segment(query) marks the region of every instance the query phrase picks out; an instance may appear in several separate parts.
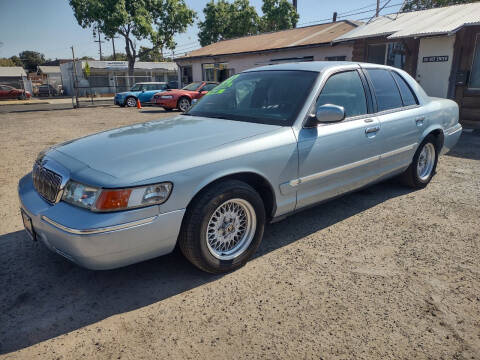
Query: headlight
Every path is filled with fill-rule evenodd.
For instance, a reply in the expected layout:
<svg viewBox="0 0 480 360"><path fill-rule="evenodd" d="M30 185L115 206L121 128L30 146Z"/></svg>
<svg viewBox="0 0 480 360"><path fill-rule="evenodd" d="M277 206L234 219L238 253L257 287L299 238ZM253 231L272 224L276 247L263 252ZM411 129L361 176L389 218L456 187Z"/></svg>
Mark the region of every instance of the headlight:
<svg viewBox="0 0 480 360"><path fill-rule="evenodd" d="M161 99L173 99L173 96L171 95L163 95L162 94Z"/></svg>
<svg viewBox="0 0 480 360"><path fill-rule="evenodd" d="M66 187L62 199L66 202L95 211L112 211L123 210L142 207L163 203L168 199L173 187L173 183L167 182L139 187L119 189L102 189L93 187L70 181Z"/></svg>

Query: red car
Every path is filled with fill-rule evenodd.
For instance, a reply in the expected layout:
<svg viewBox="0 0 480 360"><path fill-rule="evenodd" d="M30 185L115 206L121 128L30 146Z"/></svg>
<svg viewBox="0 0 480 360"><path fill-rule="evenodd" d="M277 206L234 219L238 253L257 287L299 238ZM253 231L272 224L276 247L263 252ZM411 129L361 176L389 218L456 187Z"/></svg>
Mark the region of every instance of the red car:
<svg viewBox="0 0 480 360"><path fill-rule="evenodd" d="M31 92L20 89L17 89L13 87L6 85L0 85L0 99L27 99L31 97Z"/></svg>
<svg viewBox="0 0 480 360"><path fill-rule="evenodd" d="M152 99L152 103L157 106L163 107L167 111L177 108L183 112L187 111L191 105L192 101L195 99L199 99L209 91L216 87L219 83L211 82L194 82L181 89L169 90L155 94Z"/></svg>

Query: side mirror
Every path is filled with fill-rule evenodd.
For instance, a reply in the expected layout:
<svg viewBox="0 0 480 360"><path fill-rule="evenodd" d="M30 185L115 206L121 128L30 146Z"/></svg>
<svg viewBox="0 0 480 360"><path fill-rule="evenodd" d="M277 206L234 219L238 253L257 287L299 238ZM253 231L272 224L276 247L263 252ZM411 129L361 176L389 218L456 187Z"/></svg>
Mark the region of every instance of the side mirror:
<svg viewBox="0 0 480 360"><path fill-rule="evenodd" d="M345 112L344 107L331 104L324 104L326 105L319 106L316 111L315 115L317 122L322 123L333 123L342 121L345 117Z"/></svg>

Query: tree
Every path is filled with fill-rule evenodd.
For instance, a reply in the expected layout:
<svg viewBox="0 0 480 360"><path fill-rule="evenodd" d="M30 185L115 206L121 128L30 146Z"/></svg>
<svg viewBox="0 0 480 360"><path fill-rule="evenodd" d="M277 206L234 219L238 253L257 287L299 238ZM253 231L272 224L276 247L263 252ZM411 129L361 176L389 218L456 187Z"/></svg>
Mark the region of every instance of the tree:
<svg viewBox="0 0 480 360"><path fill-rule="evenodd" d="M267 32L277 31L282 30L294 28L298 22L299 16L294 7L288 0L263 0L262 10L263 14L262 21L262 31Z"/></svg>
<svg viewBox="0 0 480 360"><path fill-rule="evenodd" d="M129 75L133 76L135 60L138 56L137 52L136 41L147 39L151 41L153 46L147 52L159 49L163 52L163 47L171 48L175 46L173 38L176 33L184 31L193 21L195 13L187 7L184 0L69 0L75 16L80 26L84 28L98 28L107 38L111 38L118 34L125 38L125 50L128 62Z"/></svg>
<svg viewBox="0 0 480 360"><path fill-rule="evenodd" d="M0 58L0 67L10 67L17 66L14 61L10 58Z"/></svg>
<svg viewBox="0 0 480 360"><path fill-rule="evenodd" d="M44 54L42 54L38 52L26 50L19 53L19 57L22 63L24 68L31 72L36 72L38 66L46 62Z"/></svg>
<svg viewBox="0 0 480 360"><path fill-rule="evenodd" d="M81 60L96 60L92 57L88 56L84 56L79 59Z"/></svg>
<svg viewBox="0 0 480 360"><path fill-rule="evenodd" d="M19 57L15 55L9 58L14 64L14 66L19 66L23 67L23 63Z"/></svg>
<svg viewBox="0 0 480 360"><path fill-rule="evenodd" d="M106 61L127 61L127 55L124 53L120 52L116 52L116 57L114 58L113 54L111 55L103 56L103 59Z"/></svg>
<svg viewBox="0 0 480 360"><path fill-rule="evenodd" d="M480 0L406 0L404 4L401 9L402 12L413 11L423 10L432 8L441 7L458 4L475 2Z"/></svg>
<svg viewBox="0 0 480 360"><path fill-rule="evenodd" d="M206 19L198 24L200 29L199 34L199 43L204 46L223 40L238 37L257 34L259 30L260 19L254 7L250 5L249 0L235 0L232 4L224 0L217 1L211 0L206 6L203 11Z"/></svg>
<svg viewBox="0 0 480 360"><path fill-rule="evenodd" d="M157 49L158 50L152 50L148 48L141 46L139 52L139 61L150 62L160 62L165 61L164 57L161 51Z"/></svg>

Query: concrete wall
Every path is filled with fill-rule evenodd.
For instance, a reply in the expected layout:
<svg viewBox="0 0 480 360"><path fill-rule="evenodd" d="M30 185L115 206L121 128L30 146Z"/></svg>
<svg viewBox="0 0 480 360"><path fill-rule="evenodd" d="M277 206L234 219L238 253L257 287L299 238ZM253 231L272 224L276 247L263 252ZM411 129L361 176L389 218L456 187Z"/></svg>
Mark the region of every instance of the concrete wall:
<svg viewBox="0 0 480 360"><path fill-rule="evenodd" d="M330 56L346 56L346 60L352 60L352 44L347 45L327 46L323 46L308 48L299 48L265 53L253 54L231 55L224 56L206 57L196 59L176 60L177 64L180 66L192 65L193 81L203 81L202 64L217 63L228 63L228 69L234 69L234 73L238 73L248 69L279 62L272 62L273 59L292 58L304 57L312 55L315 61L323 61Z"/></svg>

